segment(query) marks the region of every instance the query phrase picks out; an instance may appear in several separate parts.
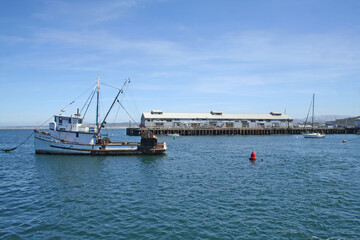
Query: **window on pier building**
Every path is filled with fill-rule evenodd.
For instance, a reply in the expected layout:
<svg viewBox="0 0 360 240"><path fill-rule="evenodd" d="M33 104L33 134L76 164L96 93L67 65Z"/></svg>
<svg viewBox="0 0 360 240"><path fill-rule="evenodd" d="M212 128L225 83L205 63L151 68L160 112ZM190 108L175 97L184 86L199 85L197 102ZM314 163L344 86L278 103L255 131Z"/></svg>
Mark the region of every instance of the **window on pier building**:
<svg viewBox="0 0 360 240"><path fill-rule="evenodd" d="M242 127L249 127L249 123L247 121L243 121L242 123Z"/></svg>

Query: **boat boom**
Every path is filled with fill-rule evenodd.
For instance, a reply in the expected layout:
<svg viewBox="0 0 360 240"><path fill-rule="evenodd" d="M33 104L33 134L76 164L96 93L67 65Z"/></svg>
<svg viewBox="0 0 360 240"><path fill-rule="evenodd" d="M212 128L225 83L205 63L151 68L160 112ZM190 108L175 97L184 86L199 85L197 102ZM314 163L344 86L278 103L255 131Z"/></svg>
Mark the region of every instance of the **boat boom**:
<svg viewBox="0 0 360 240"><path fill-rule="evenodd" d="M125 81L121 89L119 89L119 91L114 100L112 104L104 118L101 124L98 129L97 135L98 137L100 133L102 128L103 127L106 120L114 105L120 94L121 93L123 92L123 89L127 83L128 83L130 79L128 78L129 79L125 79Z"/></svg>

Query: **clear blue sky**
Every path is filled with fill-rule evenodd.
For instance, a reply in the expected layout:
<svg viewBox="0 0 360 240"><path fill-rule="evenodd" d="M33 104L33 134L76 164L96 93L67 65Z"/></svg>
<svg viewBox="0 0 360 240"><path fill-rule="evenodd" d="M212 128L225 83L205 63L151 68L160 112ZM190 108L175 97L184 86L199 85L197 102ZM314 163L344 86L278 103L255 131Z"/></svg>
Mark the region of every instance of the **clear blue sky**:
<svg viewBox="0 0 360 240"><path fill-rule="evenodd" d="M25 125L42 123L93 84L100 73L103 82L120 87L124 78L131 77L131 94L139 112L161 109L168 112L208 112L215 110L231 113L267 113L271 111L285 111L294 118L306 117L312 94L316 93L316 115L360 115L360 0L303 0L299 1L287 0L278 1L260 0L121 0L117 1L23 0L1 0L0 7L0 125ZM103 105L107 108L114 94L104 97ZM120 111L117 121L126 121L130 118Z"/></svg>

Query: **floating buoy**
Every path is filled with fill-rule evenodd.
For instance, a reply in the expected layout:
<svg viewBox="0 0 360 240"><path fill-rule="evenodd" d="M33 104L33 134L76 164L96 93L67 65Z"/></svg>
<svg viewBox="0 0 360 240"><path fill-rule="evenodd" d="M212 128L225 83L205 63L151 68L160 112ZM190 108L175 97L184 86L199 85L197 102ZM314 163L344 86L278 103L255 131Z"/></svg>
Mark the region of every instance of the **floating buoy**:
<svg viewBox="0 0 360 240"><path fill-rule="evenodd" d="M248 159L251 160L256 160L256 156L255 152L252 152L251 155L252 156Z"/></svg>
<svg viewBox="0 0 360 240"><path fill-rule="evenodd" d="M341 141L345 143L347 141L345 140Z"/></svg>
<svg viewBox="0 0 360 240"><path fill-rule="evenodd" d="M261 158L261 161L263 161L263 158Z"/></svg>

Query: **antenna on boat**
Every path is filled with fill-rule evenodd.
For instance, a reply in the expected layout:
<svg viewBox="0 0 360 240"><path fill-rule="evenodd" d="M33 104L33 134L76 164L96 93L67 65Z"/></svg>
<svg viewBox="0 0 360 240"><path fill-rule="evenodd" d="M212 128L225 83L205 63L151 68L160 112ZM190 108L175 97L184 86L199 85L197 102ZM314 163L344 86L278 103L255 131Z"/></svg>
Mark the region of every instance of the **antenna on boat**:
<svg viewBox="0 0 360 240"><path fill-rule="evenodd" d="M97 100L96 115L96 125L98 130L99 128L99 99L100 83L100 75L99 73L97 80L97 84L96 88L97 94Z"/></svg>

